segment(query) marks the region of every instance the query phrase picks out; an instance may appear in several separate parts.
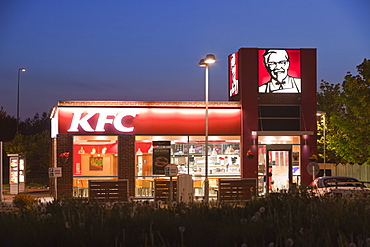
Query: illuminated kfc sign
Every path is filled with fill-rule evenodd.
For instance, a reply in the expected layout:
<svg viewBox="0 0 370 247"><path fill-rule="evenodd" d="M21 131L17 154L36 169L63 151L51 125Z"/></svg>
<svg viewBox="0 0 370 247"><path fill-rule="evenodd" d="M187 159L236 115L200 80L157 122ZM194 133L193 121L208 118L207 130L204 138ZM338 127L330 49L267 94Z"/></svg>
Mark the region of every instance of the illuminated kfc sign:
<svg viewBox="0 0 370 247"><path fill-rule="evenodd" d="M199 135L204 134L204 126L205 118L204 109L200 108L127 108L93 107L81 108L83 107L58 107L57 114L52 119L52 136L54 137L58 134L192 134ZM209 123L210 133L219 135L230 134L240 135L240 109L209 109Z"/></svg>
<svg viewBox="0 0 370 247"><path fill-rule="evenodd" d="M120 132L132 132L135 128L131 126L128 126L123 122L124 118L134 118L138 114L138 110L131 110L119 112L113 108L108 110L104 109L93 109L89 111L85 114L84 110L82 109L74 111L70 127L66 132L79 132L79 127L86 132L105 132L105 125L111 125ZM89 121L96 115L99 115L96 121L96 125L92 126Z"/></svg>
<svg viewBox="0 0 370 247"><path fill-rule="evenodd" d="M229 94L230 98L232 96L238 95L239 91L238 84L239 83L238 80L239 75L238 74L238 52L237 52L230 55L229 56Z"/></svg>
<svg viewBox="0 0 370 247"><path fill-rule="evenodd" d="M300 50L267 49L258 50L258 70L259 76L258 89L259 93L301 93L300 64Z"/></svg>

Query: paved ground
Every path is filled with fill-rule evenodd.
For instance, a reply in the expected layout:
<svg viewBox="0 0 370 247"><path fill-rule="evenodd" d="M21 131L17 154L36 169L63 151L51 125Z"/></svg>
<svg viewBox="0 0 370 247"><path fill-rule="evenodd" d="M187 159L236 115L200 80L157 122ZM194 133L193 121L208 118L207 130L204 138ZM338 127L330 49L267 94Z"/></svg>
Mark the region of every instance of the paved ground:
<svg viewBox="0 0 370 247"><path fill-rule="evenodd" d="M28 189L23 193L28 194L36 198L42 202L49 202L54 200L54 199L50 194L49 190L45 189ZM11 204L15 195L11 195L6 189L4 189L2 199L3 199L2 202L9 204Z"/></svg>

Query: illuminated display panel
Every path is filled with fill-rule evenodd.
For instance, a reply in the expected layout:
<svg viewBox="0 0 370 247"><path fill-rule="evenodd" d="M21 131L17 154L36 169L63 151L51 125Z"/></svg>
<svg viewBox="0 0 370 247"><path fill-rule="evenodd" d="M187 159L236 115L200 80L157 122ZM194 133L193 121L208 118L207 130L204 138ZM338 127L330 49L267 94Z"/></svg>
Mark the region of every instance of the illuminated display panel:
<svg viewBox="0 0 370 247"><path fill-rule="evenodd" d="M258 79L259 93L301 93L301 81L300 50L269 49L259 49L258 52Z"/></svg>
<svg viewBox="0 0 370 247"><path fill-rule="evenodd" d="M18 182L18 158L10 158L10 173L9 171L10 177L10 181L9 179L10 184L17 184ZM19 167L19 181L20 183L24 182L24 159L19 159L20 166Z"/></svg>
<svg viewBox="0 0 370 247"><path fill-rule="evenodd" d="M60 107L58 110L58 126L53 127L58 129L54 133L65 134L119 134L123 133L130 134L155 134L159 135L164 134L186 134L202 135L205 131L205 118L204 109L194 108L93 108L81 108L77 107L67 108ZM240 135L241 124L240 109L209 109L209 133L215 135L222 135L226 134L233 135Z"/></svg>
<svg viewBox="0 0 370 247"><path fill-rule="evenodd" d="M237 52L230 55L228 60L229 62L229 97L234 96L239 94L239 71L238 56L238 52Z"/></svg>

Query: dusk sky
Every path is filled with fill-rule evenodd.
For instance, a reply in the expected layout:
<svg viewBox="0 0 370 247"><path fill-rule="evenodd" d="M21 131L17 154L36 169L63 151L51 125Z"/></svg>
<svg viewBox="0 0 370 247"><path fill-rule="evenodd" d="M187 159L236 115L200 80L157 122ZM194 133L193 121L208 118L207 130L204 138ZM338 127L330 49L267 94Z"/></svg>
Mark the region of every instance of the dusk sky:
<svg viewBox="0 0 370 247"><path fill-rule="evenodd" d="M366 58L370 59L370 0L364 0L279 0L143 0L92 0L88 1L76 0L55 1L45 0L0 0L0 105L11 117L16 115L18 69L24 67L27 71L21 73L21 91L20 116L22 120L38 113L47 112L61 100L108 100L131 101L181 101L204 100L204 69L198 66L199 60L209 53L215 54L218 60L210 69L210 83L209 100L214 101L228 101L227 56L243 47L272 48L317 48L317 82L324 80L334 83L341 83L347 71L357 74L356 67Z"/></svg>

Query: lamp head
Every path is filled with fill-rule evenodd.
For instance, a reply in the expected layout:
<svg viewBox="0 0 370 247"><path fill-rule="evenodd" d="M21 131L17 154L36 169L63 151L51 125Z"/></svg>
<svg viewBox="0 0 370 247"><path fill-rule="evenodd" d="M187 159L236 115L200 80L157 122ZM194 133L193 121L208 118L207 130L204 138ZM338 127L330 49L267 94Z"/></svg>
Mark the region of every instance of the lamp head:
<svg viewBox="0 0 370 247"><path fill-rule="evenodd" d="M216 60L215 55L212 54L208 54L203 60L202 58L198 64L200 66L205 67L211 64L215 63Z"/></svg>
<svg viewBox="0 0 370 247"><path fill-rule="evenodd" d="M203 67L207 66L207 65L204 60L205 59L201 59L198 64L199 66Z"/></svg>
<svg viewBox="0 0 370 247"><path fill-rule="evenodd" d="M216 59L215 55L211 54L209 54L205 57L204 61L206 64L210 64L215 63Z"/></svg>
<svg viewBox="0 0 370 247"><path fill-rule="evenodd" d="M319 116L327 115L326 114L326 112L321 111L317 111L316 115Z"/></svg>
<svg viewBox="0 0 370 247"><path fill-rule="evenodd" d="M26 70L26 68L20 68L19 70L23 72L27 71Z"/></svg>

